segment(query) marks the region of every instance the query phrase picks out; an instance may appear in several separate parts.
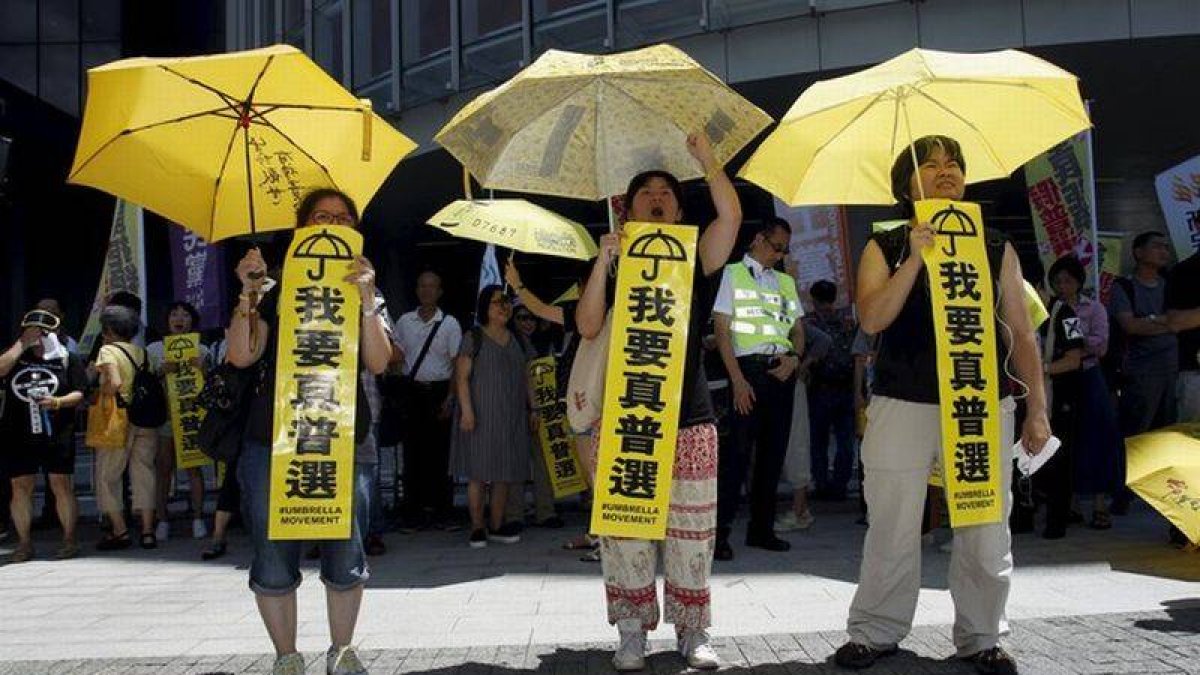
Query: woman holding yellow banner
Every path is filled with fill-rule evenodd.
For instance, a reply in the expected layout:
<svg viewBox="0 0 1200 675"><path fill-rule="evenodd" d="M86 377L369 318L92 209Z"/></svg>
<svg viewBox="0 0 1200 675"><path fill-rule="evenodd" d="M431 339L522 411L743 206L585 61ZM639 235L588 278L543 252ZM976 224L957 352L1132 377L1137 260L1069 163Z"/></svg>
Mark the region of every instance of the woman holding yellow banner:
<svg viewBox="0 0 1200 675"><path fill-rule="evenodd" d="M701 342L715 291L712 277L721 271L735 244L743 215L736 191L713 154L707 136L694 133L687 138L687 150L702 165L718 216L698 240L689 305L675 310L689 312L680 409L663 554L665 577L665 621L675 624L679 650L692 668L715 669L721 664L706 634L711 622L709 579L712 561L716 520L718 435L703 369ZM657 542L652 540L603 537L601 545L609 623L617 625L621 641L612 663L619 672L644 668L646 633L657 626L660 616L656 590ZM675 224L683 222L682 193L678 179L666 172L652 170L633 177L625 196L629 222ZM622 236L618 231L601 237L600 251L577 307L577 323L582 338L593 338L601 332L608 309L614 303L614 282L609 273L621 250ZM622 411L605 409L603 415L618 415ZM599 484L597 492L609 489ZM681 295L688 289L675 289Z"/></svg>
<svg viewBox="0 0 1200 675"><path fill-rule="evenodd" d="M254 372L238 469L243 511L254 549L250 572L250 586L277 655L273 675L303 675L306 663L296 649L297 617L296 590L301 581L300 556L307 543L297 539L271 539L269 533L273 513L271 501L272 459L276 406L296 406L287 394L276 399L276 369L288 366L289 353L279 347L280 322L292 299L284 300L267 275L268 266L257 248L249 250L235 270L243 287L228 330L227 361L238 368ZM344 326L356 322L358 330L358 371L351 386L337 379L341 368L330 364L318 372L338 382L330 390L312 385L311 395L297 393L307 407L308 401L328 394L330 406L351 394L349 387L356 386L353 428L354 448L353 489L350 512L350 536L345 539L326 539L320 542L321 578L326 587L331 645L327 653L327 673L358 675L367 673L352 646L353 633L369 571L363 543L367 525L373 465L364 463L366 449L371 447L370 412L359 374L364 370L376 375L385 370L393 351L383 302L375 290L375 272L365 257L345 255L328 264L335 274L358 290L362 308L347 316L339 310L344 303L357 308L341 290L320 295L325 305L302 308L333 317L335 325ZM330 189L317 189L305 195L297 210L297 239L306 235L309 228L343 226L357 227L359 219L354 203L346 194ZM341 356L341 346L334 352L324 342L320 357Z"/></svg>
<svg viewBox="0 0 1200 675"><path fill-rule="evenodd" d="M916 218L916 197L960 200L964 194L966 162L957 141L943 136L926 136L901 151L891 170L892 191L910 225L873 234L864 251L858 271L857 304L862 330L879 336L873 391L861 453L866 475L864 489L870 519L857 592L850 608L848 626L850 641L837 650L834 661L843 668L867 668L879 658L894 653L911 628L920 588L920 528L927 481L942 448L942 407L951 403L940 399L938 352L947 348L934 334L933 291L941 292L945 279L932 289L924 259L935 247L949 247L953 238ZM997 467L1000 521L955 529L948 582L957 612L952 636L958 653L983 673L1016 673L1015 661L999 646L1000 636L1007 632L1005 613L1012 563L1007 515L1011 506L1009 446L1014 437L1014 402L1005 388L1008 378L998 376L983 389L1000 386L1000 409L985 414L1000 418L999 448L980 443L958 444L965 461L944 474L952 479L968 471L970 479ZM964 295L997 297L994 327L989 306L974 314L980 324L965 334L972 339L980 331L995 331L999 364L975 364L1006 374L1010 354L1018 377L1027 387L1027 414L1020 438L1030 453L1040 452L1050 435L1038 348L1025 306L1020 265L1014 248L1001 237L971 232L986 245L987 271L953 260L948 270L965 272L958 286ZM960 410L955 398L956 419L969 420L970 406ZM980 426L997 421L975 418ZM979 491L993 501L995 494Z"/></svg>

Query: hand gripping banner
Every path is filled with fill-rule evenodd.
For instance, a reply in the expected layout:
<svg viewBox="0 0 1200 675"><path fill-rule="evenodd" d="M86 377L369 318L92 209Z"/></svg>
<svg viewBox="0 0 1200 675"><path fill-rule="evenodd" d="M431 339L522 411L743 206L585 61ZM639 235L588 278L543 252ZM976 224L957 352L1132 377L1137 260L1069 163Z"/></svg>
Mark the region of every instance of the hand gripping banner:
<svg viewBox="0 0 1200 675"><path fill-rule="evenodd" d="M538 415L538 441L549 479L556 499L579 493L587 488L587 483L580 464L567 423L565 401L558 399L556 381L556 366L554 357L547 356L530 361L528 367L530 386L534 394L535 411Z"/></svg>
<svg viewBox="0 0 1200 675"><path fill-rule="evenodd" d="M696 227L631 222L625 225L615 294L591 526L591 533L598 535L662 540L665 536L683 381L697 235Z"/></svg>
<svg viewBox="0 0 1200 675"><path fill-rule="evenodd" d="M165 336L163 340L163 362L175 364L174 370L166 375L166 389L175 448L176 464L178 468L185 469L207 465L212 462L201 450L195 441L206 411L196 403L196 398L204 384L203 371L193 363L200 355L200 335L196 333Z"/></svg>
<svg viewBox="0 0 1200 675"><path fill-rule="evenodd" d="M348 539L351 534L356 397L361 300L356 286L344 280L349 264L362 248L362 236L351 228L340 226L313 226L297 230L285 261L279 307L279 322L273 444L272 448L269 538L275 540Z"/></svg>
<svg viewBox="0 0 1200 675"><path fill-rule="evenodd" d="M994 293L980 208L977 204L936 199L916 202L917 221L930 223L937 234L935 244L923 252L929 276L936 346L943 452L942 465L952 527L997 523L1003 520L1002 500L1001 461L1006 461L1008 447L1002 443Z"/></svg>

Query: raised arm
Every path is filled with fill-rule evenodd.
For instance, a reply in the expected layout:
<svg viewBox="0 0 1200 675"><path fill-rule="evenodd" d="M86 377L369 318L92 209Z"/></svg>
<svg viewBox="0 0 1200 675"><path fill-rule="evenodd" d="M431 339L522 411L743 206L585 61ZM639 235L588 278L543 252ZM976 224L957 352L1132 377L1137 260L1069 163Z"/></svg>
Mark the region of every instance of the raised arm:
<svg viewBox="0 0 1200 675"><path fill-rule="evenodd" d="M688 150L703 168L717 216L701 237L697 248L703 272L707 277L725 265L736 243L742 220L742 211L736 190L722 167L715 158L707 135L693 132L687 139Z"/></svg>
<svg viewBox="0 0 1200 675"><path fill-rule="evenodd" d="M560 325L564 325L564 314L562 308L544 302L524 285L514 262L511 257L506 261L505 276L506 280L516 293L521 303L526 307L536 316L546 321Z"/></svg>

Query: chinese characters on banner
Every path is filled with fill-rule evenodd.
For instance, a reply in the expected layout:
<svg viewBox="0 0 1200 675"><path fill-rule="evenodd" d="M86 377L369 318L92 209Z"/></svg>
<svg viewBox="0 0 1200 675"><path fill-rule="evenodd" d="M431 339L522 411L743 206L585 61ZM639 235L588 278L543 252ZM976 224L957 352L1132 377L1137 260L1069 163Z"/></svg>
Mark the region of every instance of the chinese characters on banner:
<svg viewBox="0 0 1200 675"><path fill-rule="evenodd" d="M534 396L535 412L539 415L538 438L549 479L556 499L579 493L587 488L586 480L575 450L572 437L567 425L565 401L558 398L555 359L551 355L530 361L528 368L530 383Z"/></svg>
<svg viewBox="0 0 1200 675"><path fill-rule="evenodd" d="M200 337L198 333L165 336L163 340L163 361L177 364L177 369L166 376L166 388L173 434L177 467L183 469L207 465L210 461L197 444L196 438L205 415L205 410L197 404L196 397L203 388L204 380L202 371L196 368L192 361L199 356Z"/></svg>
<svg viewBox="0 0 1200 675"><path fill-rule="evenodd" d="M1001 461L1007 461L1009 448L1002 444L999 399L999 381L992 278L987 254L981 213L978 204L936 199L916 202L916 221L931 223L937 234L935 244L923 253L929 277L936 344L943 452L944 482L952 527L999 523L1003 517L1001 494L1009 487L1001 484Z"/></svg>
<svg viewBox="0 0 1200 675"><path fill-rule="evenodd" d="M1085 289L1094 294L1100 260L1093 234L1092 178L1090 162L1091 146L1089 132L1083 132L1059 144L1027 163L1024 168L1033 223L1041 262L1047 271L1058 258L1073 253L1087 269ZM1105 296L1113 281L1112 275L1100 269L1099 274L1101 295Z"/></svg>
<svg viewBox="0 0 1200 675"><path fill-rule="evenodd" d="M200 327L215 327L223 324L224 278L221 246L208 244L196 234L178 225L172 225L169 231L174 297L188 302L196 308L200 315Z"/></svg>
<svg viewBox="0 0 1200 675"><path fill-rule="evenodd" d="M356 286L344 280L348 265L362 250L362 236L350 227L323 226L297 229L285 263L278 310L279 318L269 521L269 537L273 540L348 539L351 533L356 398L361 300Z"/></svg>
<svg viewBox="0 0 1200 675"><path fill-rule="evenodd" d="M1156 192L1166 221L1177 259L1182 260L1200 250L1200 156L1197 156L1156 176L1155 181Z"/></svg>
<svg viewBox="0 0 1200 675"><path fill-rule="evenodd" d="M110 295L118 291L133 293L143 300L147 297L143 229L144 221L142 207L117 199L109 242L99 284L85 328L79 342L79 352L85 355L90 354L100 331L99 317ZM146 319L144 302L141 320L144 326Z"/></svg>
<svg viewBox="0 0 1200 675"><path fill-rule="evenodd" d="M827 280L836 284L838 294L834 304L837 308L850 307L854 284L848 257L848 247L845 240L845 220L844 209L840 206L816 206L790 207L780 200L775 199L775 212L791 223L792 232L789 248L789 258L795 266L793 275L801 289L809 289L816 281Z"/></svg>
<svg viewBox="0 0 1200 675"><path fill-rule="evenodd" d="M681 225L667 225L629 222L624 227L623 246L616 282L606 375L595 490L590 530L593 534L644 539L664 539L680 409L698 228Z"/></svg>

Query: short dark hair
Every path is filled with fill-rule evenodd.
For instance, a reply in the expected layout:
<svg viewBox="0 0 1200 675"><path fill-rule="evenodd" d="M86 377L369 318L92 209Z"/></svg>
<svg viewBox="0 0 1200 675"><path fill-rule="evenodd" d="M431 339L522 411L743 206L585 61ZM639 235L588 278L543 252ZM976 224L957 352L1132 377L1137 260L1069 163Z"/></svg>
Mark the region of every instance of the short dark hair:
<svg viewBox="0 0 1200 675"><path fill-rule="evenodd" d="M635 194L654 178L660 178L664 180L672 191L681 210L683 206L683 194L680 182L674 175L669 172L661 170L652 170L642 172L634 176L630 181L624 196L624 205L627 211L631 207Z"/></svg>
<svg viewBox="0 0 1200 675"><path fill-rule="evenodd" d="M355 227L359 224L360 218L358 209L353 199L342 191L332 188L317 188L305 194L296 210L296 227L302 227L306 226L318 202L326 198L338 198L342 200L351 216Z"/></svg>
<svg viewBox="0 0 1200 675"><path fill-rule="evenodd" d="M910 148L906 147L898 154L890 171L892 194L907 218L912 216L911 180L919 165L928 159L935 149L939 148L957 162L965 175L967 168L959 143L952 138L940 135L931 135L917 139ZM915 153L916 165L912 162Z"/></svg>
<svg viewBox="0 0 1200 675"><path fill-rule="evenodd" d="M136 336L140 327L140 320L138 314L132 309L123 305L111 304L103 309L100 316L100 324L103 331L109 332L122 341L129 341Z"/></svg>
<svg viewBox="0 0 1200 675"><path fill-rule="evenodd" d="M1151 230L1139 233L1133 240L1131 250L1137 250L1144 247L1156 238L1166 238L1166 235L1158 231Z"/></svg>
<svg viewBox="0 0 1200 675"><path fill-rule="evenodd" d="M107 306L116 306L125 307L140 315L143 305L141 298L135 294L127 291L116 291L109 296L106 303Z"/></svg>
<svg viewBox="0 0 1200 675"><path fill-rule="evenodd" d="M809 292L814 301L822 303L827 303L831 304L836 301L837 293L837 287L832 281L826 280L819 280L811 286Z"/></svg>
<svg viewBox="0 0 1200 675"><path fill-rule="evenodd" d="M169 323L170 314L176 309L182 309L188 313L191 318L193 331L198 331L200 327L201 319L199 312L192 304L186 301L174 301L168 306L164 315L165 320Z"/></svg>
<svg viewBox="0 0 1200 675"><path fill-rule="evenodd" d="M1057 259L1051 266L1047 275L1048 281L1052 284L1060 273L1066 273L1072 277L1080 286L1084 285L1086 277L1086 271L1080 260L1073 254L1068 254Z"/></svg>
<svg viewBox="0 0 1200 675"><path fill-rule="evenodd" d="M503 287L497 284L491 284L481 289L477 298L475 321L482 326L487 325L488 319L488 312L492 299L493 295L497 292L503 293Z"/></svg>
<svg viewBox="0 0 1200 675"><path fill-rule="evenodd" d="M790 235L792 231L790 224L786 219L778 216L769 216L764 218L757 233L764 235L764 237L768 237L780 228Z"/></svg>

